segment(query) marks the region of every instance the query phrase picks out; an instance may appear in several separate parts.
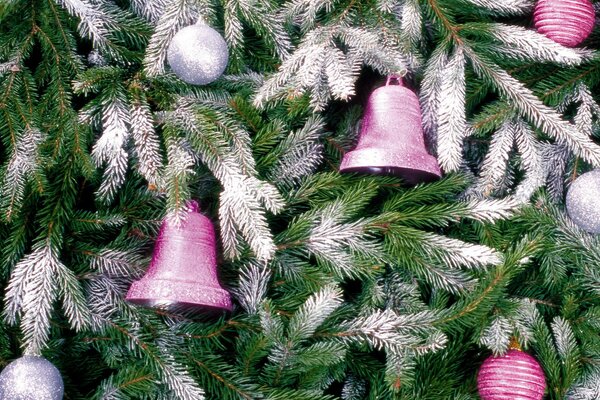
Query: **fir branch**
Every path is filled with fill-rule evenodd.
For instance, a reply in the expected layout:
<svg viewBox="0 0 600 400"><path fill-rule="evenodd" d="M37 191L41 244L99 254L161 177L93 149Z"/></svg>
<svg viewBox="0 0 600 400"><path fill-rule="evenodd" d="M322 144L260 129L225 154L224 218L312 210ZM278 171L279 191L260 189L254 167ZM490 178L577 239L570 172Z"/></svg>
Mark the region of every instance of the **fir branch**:
<svg viewBox="0 0 600 400"><path fill-rule="evenodd" d="M157 23L160 18L163 14L168 3L168 0L131 0L130 5L131 8L136 14L141 16L153 23Z"/></svg>
<svg viewBox="0 0 600 400"><path fill-rule="evenodd" d="M318 116L311 116L307 121L303 128L290 134L284 140L272 153L279 154L278 159L269 172L269 177L272 182L281 182L281 185L291 187L301 179L310 174L316 169L321 162L323 157L322 151L323 147L319 140L324 129L324 122L322 118Z"/></svg>
<svg viewBox="0 0 600 400"><path fill-rule="evenodd" d="M544 160L544 169L547 174L547 187L550 194L554 200L562 199L564 195L568 163L571 157L569 150L565 144L542 144L542 156Z"/></svg>
<svg viewBox="0 0 600 400"><path fill-rule="evenodd" d="M479 340L481 344L487 347L497 356L505 353L508 349L510 343L512 331L512 327L509 321L504 316L496 316L485 330Z"/></svg>
<svg viewBox="0 0 600 400"><path fill-rule="evenodd" d="M238 371L223 361L216 357L205 357L201 360L194 357L192 361L198 368L214 382L223 387L237 399L252 400L260 396L255 385L248 383L250 379L239 375Z"/></svg>
<svg viewBox="0 0 600 400"><path fill-rule="evenodd" d="M72 14L76 16L80 19L79 29L82 35L91 39L94 46L105 50L108 44L109 25L114 25L114 21L110 21L109 17L97 4L83 0L56 0L58 4L67 9Z"/></svg>
<svg viewBox="0 0 600 400"><path fill-rule="evenodd" d="M476 6L481 7L500 15L521 15L530 12L533 8L533 0L465 0L465 2L470 3Z"/></svg>
<svg viewBox="0 0 600 400"><path fill-rule="evenodd" d="M272 100L280 100L289 96L291 91L294 97L306 91L310 91L312 106L317 110L322 110L329 98L346 99L354 93L354 83L357 79L360 65L365 64L384 74L390 74L405 70L404 58L396 49L382 48L379 36L370 30L339 25L330 25L316 28L307 33L296 51L280 65L279 71L268 79L259 90L253 103L259 108ZM339 40L346 47L344 52L335 43ZM342 75L339 71L346 71Z"/></svg>
<svg viewBox="0 0 600 400"><path fill-rule="evenodd" d="M259 314L261 327L264 334L271 343L280 343L281 339L284 335L284 325L281 317L278 313L274 311L272 303L268 300L265 300L262 304Z"/></svg>
<svg viewBox="0 0 600 400"><path fill-rule="evenodd" d="M420 103L422 110L423 127L429 138L429 142L437 144L437 133L438 111L441 97L440 92L442 82L448 62L447 45L441 44L433 51L426 64L423 79L421 83L420 98Z"/></svg>
<svg viewBox="0 0 600 400"><path fill-rule="evenodd" d="M326 286L316 293L309 297L296 313L291 318L287 327L287 337L292 345L298 345L303 341L311 337L319 326L341 305L342 301L341 297L342 295L341 291L336 286Z"/></svg>
<svg viewBox="0 0 600 400"><path fill-rule="evenodd" d="M573 384L580 371L580 355L578 345L571 325L564 319L560 317L556 317L551 324L555 340L558 354L561 360L561 364L564 372L562 378L563 378L562 385L563 387L568 388Z"/></svg>
<svg viewBox="0 0 600 400"><path fill-rule="evenodd" d="M567 394L567 398L571 400L594 400L600 397L600 367L596 367L590 371L587 372L572 386Z"/></svg>
<svg viewBox="0 0 600 400"><path fill-rule="evenodd" d="M536 190L543 186L548 175L546 166L544 164L544 160L541 147L535 136L534 132L530 129L528 125L522 121L518 121L515 127L515 141L518 152L521 154L521 163L526 173L526 177L523 181L516 189L515 197L523 202L527 202Z"/></svg>
<svg viewBox="0 0 600 400"><path fill-rule="evenodd" d="M330 11L332 7L333 1L331 0L294 0L286 4L281 13L286 17L286 19L301 27L304 32L307 32L315 26L319 12L323 10Z"/></svg>
<svg viewBox="0 0 600 400"><path fill-rule="evenodd" d="M344 209L343 201L336 201L323 208L317 215L312 225L307 242L307 249L340 277L361 275L363 272L357 269L356 256L363 256L373 259L383 260L383 251L380 245L366 230L367 223L363 220L350 223L341 223L340 218Z"/></svg>
<svg viewBox="0 0 600 400"><path fill-rule="evenodd" d="M519 82L498 66L469 50L464 50L477 74L491 83L504 95L508 97L523 116L559 142L565 144L577 155L594 165L600 166L600 148L588 137L576 130L572 125L565 121L553 110L544 104L534 95L532 91Z"/></svg>
<svg viewBox="0 0 600 400"><path fill-rule="evenodd" d="M365 381L357 378L351 375L346 380L343 387L341 396L343 400L363 400L366 396L367 390L366 386Z"/></svg>
<svg viewBox="0 0 600 400"><path fill-rule="evenodd" d="M477 199L469 200L466 205L465 217L470 218L477 221L489 223L494 223L498 221L507 219L514 215L515 211L520 203L509 197L509 198L489 200L485 199Z"/></svg>
<svg viewBox="0 0 600 400"><path fill-rule="evenodd" d="M437 111L437 148L441 150L438 155L438 160L442 168L447 172L454 172L458 170L463 163L462 150L463 152L463 141L468 133L466 122L465 97L466 90L465 75L465 65L466 61L461 46L456 48L454 53L445 67L444 73L441 79L441 87L439 90L439 103Z"/></svg>
<svg viewBox="0 0 600 400"><path fill-rule="evenodd" d="M91 327L94 332L101 333L109 326L108 320L120 317L134 319L140 317L136 309L124 301L124 296L131 282L118 279L119 276L112 277L107 274L100 274L89 277L86 283L86 294L91 314Z"/></svg>
<svg viewBox="0 0 600 400"><path fill-rule="evenodd" d="M145 96L140 87L134 87L130 92L130 99L131 107L130 111L131 119L131 129L135 151L137 158L137 168L140 174L148 181L150 185L158 186L160 178L159 174L163 167L162 157L160 151L160 141L155 131L153 118Z"/></svg>
<svg viewBox="0 0 600 400"><path fill-rule="evenodd" d="M485 29L489 31L493 38L504 45L500 48L505 55L530 61L541 62L552 62L575 67L593 56L590 50L576 49L567 48L557 43L543 35L529 29L514 25L510 25L499 23L491 23L485 25ZM462 29L468 29L471 25L465 24Z"/></svg>
<svg viewBox="0 0 600 400"><path fill-rule="evenodd" d="M106 324L114 331L115 336L115 340L123 341L132 352L143 358L147 366L156 372L161 381L170 390L169 397L177 396L177 398L184 400L204 400L204 392L193 379L183 364L177 360L171 349L174 344L172 334L165 336L159 337L156 344L148 341L146 337L140 334L110 320L105 320ZM168 345L164 348L160 345ZM171 343L170 347L167 343Z"/></svg>
<svg viewBox="0 0 600 400"><path fill-rule="evenodd" d="M421 339L414 335L431 333L432 327L432 323L436 318L435 313L429 312L407 315L400 315L391 310L379 310L366 317L360 317L344 323L342 331L333 335L345 342L350 342L367 343L378 349L385 349L393 352L400 351L406 347L413 346L416 348L419 343L422 343ZM437 337L436 347L441 348L447 340L444 335Z"/></svg>
<svg viewBox="0 0 600 400"><path fill-rule="evenodd" d="M129 276L133 273L137 272L138 273L142 272L142 259L139 253L139 249L124 249L123 247L116 249L106 247L97 253L87 252L86 256L90 257L90 266L92 269L104 274L115 276Z"/></svg>
<svg viewBox="0 0 600 400"><path fill-rule="evenodd" d="M162 354L164 358L161 367L161 378L173 393L181 400L205 400L204 392L198 385L190 374L185 366L175 360L175 358L171 355L169 350L168 350Z"/></svg>
<svg viewBox="0 0 600 400"><path fill-rule="evenodd" d="M60 294L63 298L64 310L73 328L78 329L88 326L89 322L89 313L80 287L72 272L63 265L50 247L38 246L35 250L18 263L15 267L8 286L5 300L6 306L4 313L5 319L11 323L15 323L20 315L21 319L21 329L24 335L23 345L29 353L38 354L48 342L51 316L53 303Z"/></svg>
<svg viewBox="0 0 600 400"><path fill-rule="evenodd" d="M237 10L248 23L274 52L280 59L285 60L290 54L291 46L291 40L288 33L284 28L284 21L282 16L277 13L273 3L267 0L259 0L254 2L240 1L236 1L236 6ZM233 2L236 0L228 0L228 2Z"/></svg>
<svg viewBox="0 0 600 400"><path fill-rule="evenodd" d="M393 225L389 227L388 236L389 243L395 244L393 248L388 247L393 255L399 252L404 252L408 249L413 249L419 254L423 254L442 264L454 268L465 267L475 269L484 268L491 265L497 265L502 262L502 255L493 249L482 245L466 243L460 240L451 238L398 225Z"/></svg>
<svg viewBox="0 0 600 400"><path fill-rule="evenodd" d="M190 195L188 183L190 179L195 173L193 167L196 163L196 159L191 151L187 142L178 138L174 139L169 138L166 142L168 163L164 172L164 182L168 190L168 207L174 214L176 220L183 218L183 212Z"/></svg>
<svg viewBox="0 0 600 400"><path fill-rule="evenodd" d="M223 190L220 195L220 218L224 248L228 257L235 258L239 255L239 241L236 232L240 232L260 260L269 260L275 251L272 235L268 226L264 208L275 213L283 209L283 200L275 187L268 183L261 181L255 177L254 164L247 141L248 133L244 131L237 134L227 129L228 136L223 135L220 124L225 117L217 117L216 122L212 115L207 113L208 118L203 118L202 114L194 112L193 105L183 105L177 110L169 114L167 124L176 129L180 129L187 133L189 141L201 159L223 186ZM232 144L225 139L229 137L237 136Z"/></svg>
<svg viewBox="0 0 600 400"><path fill-rule="evenodd" d="M503 177L505 177L507 165L511 150L514 146L515 134L515 125L513 121L508 121L503 125L499 131L494 134L480 172L480 176L476 187L479 192L486 196L490 196L493 192L502 188Z"/></svg>
<svg viewBox="0 0 600 400"><path fill-rule="evenodd" d="M125 181L125 175L127 171L128 159L128 155L124 148L129 138L130 134L129 127L131 122L125 91L120 85L108 89L104 95L102 107L103 107L102 124L103 122L103 133L95 144L91 154L95 162L98 167L105 163L107 164L102 183L97 193L98 197L105 202L109 202L113 200L117 191Z"/></svg>
<svg viewBox="0 0 600 400"><path fill-rule="evenodd" d="M422 41L423 33L423 18L420 5L418 0L406 0L402 6L401 21L401 38L407 41L413 49L418 47L418 44ZM387 7L389 12L394 10L388 9L392 7ZM379 2L380 9L382 2Z"/></svg>
<svg viewBox="0 0 600 400"><path fill-rule="evenodd" d="M103 380L98 387L95 393L94 399L111 400L128 400L133 399L136 393L143 392L148 393L152 391L152 382L156 379L154 375L150 374L136 368L123 368L116 373Z"/></svg>
<svg viewBox="0 0 600 400"><path fill-rule="evenodd" d="M234 291L239 302L246 311L247 313L252 314L258 313L260 305L266 296L267 291L271 276L270 272L267 268L263 268L255 263L252 263L244 266L240 271L240 281L238 286Z"/></svg>
<svg viewBox="0 0 600 400"><path fill-rule="evenodd" d="M11 221L21 208L25 194L27 184L37 180L36 185L36 190L41 192L43 181L39 178L44 175L40 169L41 159L40 161L39 147L44 139L44 135L37 129L29 129L24 132L17 138L17 142L3 174L2 181L0 188L0 208L4 217L7 221Z"/></svg>

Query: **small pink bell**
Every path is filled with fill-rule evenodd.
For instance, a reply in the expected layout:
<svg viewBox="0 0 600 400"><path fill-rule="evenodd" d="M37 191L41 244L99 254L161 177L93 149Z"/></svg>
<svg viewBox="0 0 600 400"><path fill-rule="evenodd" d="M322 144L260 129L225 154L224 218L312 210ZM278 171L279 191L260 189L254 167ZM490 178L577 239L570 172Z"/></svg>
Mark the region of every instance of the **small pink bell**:
<svg viewBox="0 0 600 400"><path fill-rule="evenodd" d="M217 275L216 248L216 239L213 225L209 219L198 212L198 203L190 201L190 211L185 221L179 226L166 220L162 224L158 238L156 242L150 266L145 276L132 284L126 297L126 301L146 306L182 310L224 310L231 311L232 305L229 293L221 287Z"/></svg>
<svg viewBox="0 0 600 400"><path fill-rule="evenodd" d="M573 47L578 45L586 39L591 33L595 24L595 11L591 0L538 0L535 7L534 16L534 23L537 31L551 39L557 43L569 47Z"/></svg>
<svg viewBox="0 0 600 400"><path fill-rule="evenodd" d="M436 158L427 153L424 141L420 106L417 96L410 90L402 86L401 78L393 76L387 79L386 85L373 91L368 101L363 119L358 143L355 149L345 154L340 167L340 172L357 172L400 176L409 184L432 181L441 177L441 171ZM397 81L398 85L391 85L392 78Z"/></svg>

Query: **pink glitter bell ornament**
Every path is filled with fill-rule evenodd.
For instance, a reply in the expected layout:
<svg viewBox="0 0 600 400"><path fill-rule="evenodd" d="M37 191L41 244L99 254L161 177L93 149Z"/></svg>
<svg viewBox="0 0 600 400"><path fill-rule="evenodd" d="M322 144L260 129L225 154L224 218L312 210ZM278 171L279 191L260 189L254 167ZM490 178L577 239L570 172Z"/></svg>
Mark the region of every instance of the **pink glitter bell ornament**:
<svg viewBox="0 0 600 400"><path fill-rule="evenodd" d="M220 286L217 275L216 248L216 240L214 227L210 220L198 212L198 203L194 201L189 203L190 211L182 225L177 225L167 220L163 222L154 250L150 266L145 276L132 284L126 297L127 301L145 306L190 311L232 310L232 304L230 294Z"/></svg>
<svg viewBox="0 0 600 400"><path fill-rule="evenodd" d="M437 160L426 151L423 134L421 112L418 98L413 92L402 85L401 77L392 76L387 79L386 85L375 90L369 98L363 118L359 140L355 149L345 154L340 167L340 172L355 172L392 175L400 176L409 184L432 181L438 178L442 175ZM391 84L394 79L398 85Z"/></svg>
<svg viewBox="0 0 600 400"><path fill-rule="evenodd" d="M478 391L482 400L542 400L545 391L546 385L544 373L540 365L533 357L524 352L517 349L511 349L504 355L498 357L492 356L485 360L480 369L477 379Z"/></svg>
<svg viewBox="0 0 600 400"><path fill-rule="evenodd" d="M595 20L595 13L594 8L590 0L538 0L535 7L534 16L534 23L538 32L546 36L559 44L569 47L575 47L584 41L590 34L594 28Z"/></svg>

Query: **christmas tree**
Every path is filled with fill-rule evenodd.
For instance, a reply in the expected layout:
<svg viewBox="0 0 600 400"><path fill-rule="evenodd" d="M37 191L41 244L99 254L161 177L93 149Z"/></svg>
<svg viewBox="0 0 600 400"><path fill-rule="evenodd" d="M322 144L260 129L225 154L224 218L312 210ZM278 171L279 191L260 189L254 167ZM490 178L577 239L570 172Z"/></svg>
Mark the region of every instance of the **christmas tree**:
<svg viewBox="0 0 600 400"><path fill-rule="evenodd" d="M518 398L486 397L477 373L489 356L506 357L518 348L541 367L545 399L600 399L600 258L598 178L573 185L581 175L600 166L600 56L592 3L584 0L302 0L3 0L0 4L0 268L2 295L0 330L0 396L4 399L62 399L61 389L41 396L41 384L64 385L64 399L314 400ZM209 307L169 307L168 301L134 301L130 288L145 277L151 262L169 278L151 281L156 291L173 296L210 296L218 291L187 290L217 273L224 297ZM20 359L41 379L27 380L9 370ZM193 250L207 255L206 263L186 259ZM357 144L367 156L348 161ZM160 246L182 245L183 251L157 251ZM198 231L217 241L193 242ZM193 271L173 273L176 264ZM191 232L192 222L207 229ZM353 168L340 173L341 161Z"/></svg>

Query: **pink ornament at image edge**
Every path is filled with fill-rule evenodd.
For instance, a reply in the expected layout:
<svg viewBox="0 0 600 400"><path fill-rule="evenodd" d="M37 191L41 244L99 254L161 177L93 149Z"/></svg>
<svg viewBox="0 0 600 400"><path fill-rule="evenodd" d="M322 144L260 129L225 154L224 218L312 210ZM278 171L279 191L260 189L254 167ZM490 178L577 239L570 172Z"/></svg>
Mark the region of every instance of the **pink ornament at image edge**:
<svg viewBox="0 0 600 400"><path fill-rule="evenodd" d="M185 221L179 227L167 219L163 222L155 245L150 265L144 277L133 283L128 292L126 300L132 303L151 307L178 308L202 311L219 310L231 311L232 307L231 297L228 292L221 287L217 275L216 246L216 237L213 225L209 219L198 212L198 204L193 200L189 205L189 212Z"/></svg>
<svg viewBox="0 0 600 400"><path fill-rule="evenodd" d="M556 42L565 46L572 47L579 45L590 35L593 30L595 22L595 11L592 3L588 0L538 0L535 7L534 16L534 24L539 33L543 34Z"/></svg>
<svg viewBox="0 0 600 400"><path fill-rule="evenodd" d="M340 172L354 172L395 175L400 176L410 184L432 181L441 177L441 171L437 160L427 152L424 141L419 100L413 92L403 86L400 78L390 77L386 85L375 90L370 96L365 110L357 147L344 155L340 168ZM398 85L390 84L392 79L397 79Z"/></svg>
<svg viewBox="0 0 600 400"><path fill-rule="evenodd" d="M505 355L497 357L493 356L486 359L479 370L477 381L479 394L482 400L503 400L507 399L516 400L542 400L546 386L544 373L541 367L535 358L519 350L511 349Z"/></svg>

